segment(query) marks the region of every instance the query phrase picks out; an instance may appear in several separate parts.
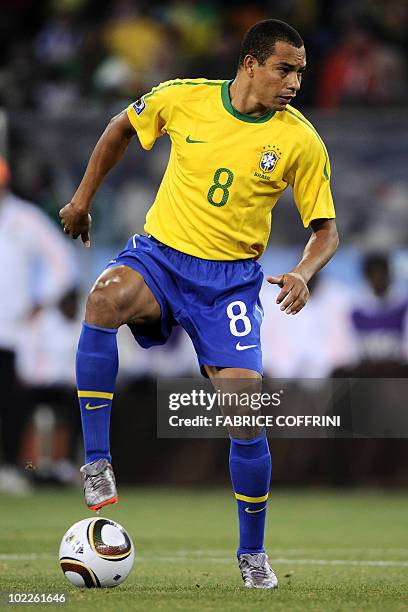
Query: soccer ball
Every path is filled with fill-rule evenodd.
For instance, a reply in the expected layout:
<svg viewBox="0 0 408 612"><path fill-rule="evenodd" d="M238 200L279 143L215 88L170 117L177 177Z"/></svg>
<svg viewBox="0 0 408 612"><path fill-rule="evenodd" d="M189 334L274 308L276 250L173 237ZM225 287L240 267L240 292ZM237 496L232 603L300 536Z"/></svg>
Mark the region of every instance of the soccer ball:
<svg viewBox="0 0 408 612"><path fill-rule="evenodd" d="M130 573L134 560L134 546L129 536L122 526L111 520L98 517L81 520L70 527L63 537L60 545L59 554L60 565L67 579L75 586L91 588L115 587L124 581Z"/></svg>

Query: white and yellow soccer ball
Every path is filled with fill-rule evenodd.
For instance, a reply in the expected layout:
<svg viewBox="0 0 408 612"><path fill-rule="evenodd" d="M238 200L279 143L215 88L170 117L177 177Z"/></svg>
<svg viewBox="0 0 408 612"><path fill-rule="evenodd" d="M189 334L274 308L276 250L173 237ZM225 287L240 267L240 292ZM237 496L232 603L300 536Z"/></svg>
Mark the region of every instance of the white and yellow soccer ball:
<svg viewBox="0 0 408 612"><path fill-rule="evenodd" d="M68 580L77 587L94 588L115 587L124 581L131 571L134 560L134 548L131 538L121 525L109 519L99 517L84 519L71 526L63 536L59 551L59 559L62 570Z"/></svg>

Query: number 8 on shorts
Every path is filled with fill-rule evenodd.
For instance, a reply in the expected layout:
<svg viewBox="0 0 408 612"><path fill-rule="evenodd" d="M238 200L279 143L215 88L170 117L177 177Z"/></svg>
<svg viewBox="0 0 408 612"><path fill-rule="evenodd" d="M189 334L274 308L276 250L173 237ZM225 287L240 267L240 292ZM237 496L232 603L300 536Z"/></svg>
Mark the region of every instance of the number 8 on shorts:
<svg viewBox="0 0 408 612"><path fill-rule="evenodd" d="M230 328L231 334L237 337L247 336L252 330L250 319L246 316L247 310L246 304L242 301L237 300L230 303L227 307L227 314L230 320ZM237 327L237 322L239 321L243 322L239 326L241 329L244 325L244 329L240 331Z"/></svg>

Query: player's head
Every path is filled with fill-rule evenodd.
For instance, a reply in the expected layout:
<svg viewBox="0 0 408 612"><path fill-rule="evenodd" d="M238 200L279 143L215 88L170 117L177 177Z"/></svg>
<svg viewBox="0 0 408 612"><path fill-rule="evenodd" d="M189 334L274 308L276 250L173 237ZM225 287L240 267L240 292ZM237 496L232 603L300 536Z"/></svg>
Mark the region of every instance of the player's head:
<svg viewBox="0 0 408 612"><path fill-rule="evenodd" d="M366 255L363 261L363 265L362 265L364 276L376 295L380 297L386 294L391 282L391 275L388 257L383 253L371 253Z"/></svg>
<svg viewBox="0 0 408 612"><path fill-rule="evenodd" d="M300 88L302 74L306 66L305 51L303 40L297 31L286 23L278 20L271 19L258 22L247 31L242 42L238 70L238 74L245 75L251 88L251 92L264 107L273 110L283 110Z"/></svg>

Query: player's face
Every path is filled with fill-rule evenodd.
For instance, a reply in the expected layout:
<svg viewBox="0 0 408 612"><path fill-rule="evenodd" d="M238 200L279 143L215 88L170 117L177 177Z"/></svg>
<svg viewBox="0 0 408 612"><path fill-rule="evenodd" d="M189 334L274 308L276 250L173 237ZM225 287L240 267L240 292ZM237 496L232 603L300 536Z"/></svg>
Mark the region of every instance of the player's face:
<svg viewBox="0 0 408 612"><path fill-rule="evenodd" d="M262 66L254 59L253 68L253 77L252 82L253 92L260 104L267 109L277 111L284 110L287 104L291 102L299 90L301 85L302 75L306 66L306 56L304 47L297 48L285 42L279 41L275 44L275 51Z"/></svg>

